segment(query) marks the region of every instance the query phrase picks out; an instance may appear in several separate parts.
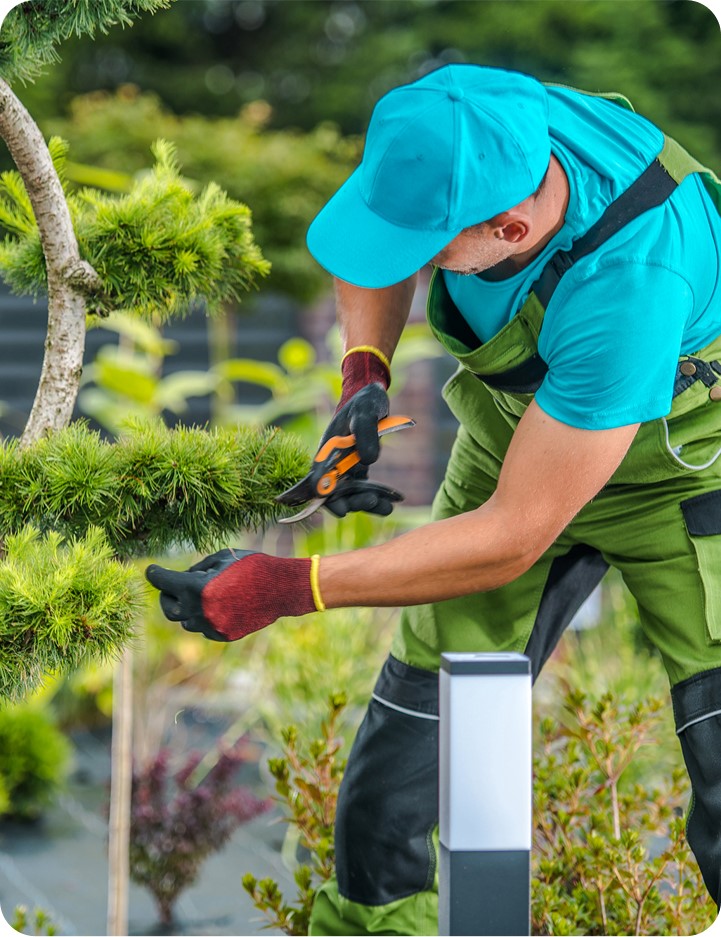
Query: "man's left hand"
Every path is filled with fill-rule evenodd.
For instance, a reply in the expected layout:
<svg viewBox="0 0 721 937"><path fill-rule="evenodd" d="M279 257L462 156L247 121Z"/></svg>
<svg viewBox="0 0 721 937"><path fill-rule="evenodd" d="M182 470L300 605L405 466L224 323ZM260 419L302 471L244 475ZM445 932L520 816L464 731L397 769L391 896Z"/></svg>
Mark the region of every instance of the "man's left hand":
<svg viewBox="0 0 721 937"><path fill-rule="evenodd" d="M265 627L280 617L304 615L317 609L311 585L311 559L286 559L252 551L226 549L206 557L183 573L155 565L147 567L146 578L159 590L162 611L169 620L180 622L185 630L200 633L212 641L234 641Z"/></svg>

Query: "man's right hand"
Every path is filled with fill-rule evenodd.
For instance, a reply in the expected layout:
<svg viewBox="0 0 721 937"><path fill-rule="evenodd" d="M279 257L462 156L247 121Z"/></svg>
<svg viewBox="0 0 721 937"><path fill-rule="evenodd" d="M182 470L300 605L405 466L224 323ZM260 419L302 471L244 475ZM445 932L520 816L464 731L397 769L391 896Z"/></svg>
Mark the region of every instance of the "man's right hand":
<svg viewBox="0 0 721 937"><path fill-rule="evenodd" d="M403 500L400 492L386 486L368 480L368 466L379 458L380 442L378 435L378 422L389 414L389 403L386 391L380 383L371 383L359 390L338 409L322 437L319 448L331 437L353 434L356 439L356 447L362 462L348 473L349 480L339 490L328 497L324 506L338 517L344 517L348 512L361 511L385 516L392 512L394 503Z"/></svg>
<svg viewBox="0 0 721 937"><path fill-rule="evenodd" d="M356 439L356 446L362 465L367 466L378 460L380 449L380 443L378 435L378 422L389 415L389 400L385 388L379 383L371 383L356 392L346 403L339 407L327 427L319 443L319 449L332 437L353 434Z"/></svg>
<svg viewBox="0 0 721 937"><path fill-rule="evenodd" d="M319 443L319 450L329 438L353 434L356 438L356 447L362 461L348 473L342 489L329 495L324 505L332 514L343 518L348 512L361 511L383 515L391 514L394 503L403 500L403 495L391 488L368 480L368 466L378 460L379 452L378 421L389 414L389 403L386 391L390 384L389 360L378 350L369 346L358 346L345 354L342 364L343 381L341 398L334 415ZM279 495L278 500L282 504L285 496ZM287 503L298 503L294 500Z"/></svg>

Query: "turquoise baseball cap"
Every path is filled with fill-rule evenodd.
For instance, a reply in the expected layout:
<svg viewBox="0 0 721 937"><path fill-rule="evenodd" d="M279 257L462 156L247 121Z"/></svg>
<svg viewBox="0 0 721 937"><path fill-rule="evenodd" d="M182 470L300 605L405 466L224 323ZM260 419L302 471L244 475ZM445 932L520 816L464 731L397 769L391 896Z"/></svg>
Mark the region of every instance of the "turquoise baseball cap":
<svg viewBox="0 0 721 937"><path fill-rule="evenodd" d="M409 84L393 89L378 101L371 117L361 163L315 218L307 232L307 245L314 258L332 275L363 288L380 288L400 282L419 270L466 227L485 221L523 201L537 189L549 166L548 97L544 85L527 75L495 68L466 64L445 66Z"/></svg>

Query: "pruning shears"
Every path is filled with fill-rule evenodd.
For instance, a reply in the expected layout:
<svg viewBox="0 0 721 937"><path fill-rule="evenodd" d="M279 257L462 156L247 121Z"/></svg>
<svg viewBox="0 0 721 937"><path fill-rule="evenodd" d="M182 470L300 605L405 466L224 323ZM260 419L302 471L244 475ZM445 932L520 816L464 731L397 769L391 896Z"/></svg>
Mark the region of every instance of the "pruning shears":
<svg viewBox="0 0 721 937"><path fill-rule="evenodd" d="M352 434L344 436L333 436L324 443L315 455L311 471L298 483L275 499L291 506L308 503L300 512L290 517L280 519L279 523L286 524L298 522L310 516L322 507L329 496L336 491L340 491L353 480L347 475L351 469L360 463L361 459L356 447L356 437ZM415 426L415 420L405 416L385 417L379 421L377 430L379 437Z"/></svg>

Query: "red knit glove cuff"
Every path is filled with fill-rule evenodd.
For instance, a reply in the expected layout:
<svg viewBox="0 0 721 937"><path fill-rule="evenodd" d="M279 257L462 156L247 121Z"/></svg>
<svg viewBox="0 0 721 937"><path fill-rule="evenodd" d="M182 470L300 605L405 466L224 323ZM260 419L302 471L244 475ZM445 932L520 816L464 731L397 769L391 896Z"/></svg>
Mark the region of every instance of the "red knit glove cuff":
<svg viewBox="0 0 721 937"><path fill-rule="evenodd" d="M372 383L380 383L386 391L392 382L389 368L383 360L374 352L359 349L348 352L342 361L341 370L343 379L341 399L337 407L336 412L353 396L364 387Z"/></svg>
<svg viewBox="0 0 721 937"><path fill-rule="evenodd" d="M201 598L204 615L216 629L231 640L236 640L265 627L283 616L301 616L317 610L311 583L311 559L290 559L255 553L238 560L209 582L203 590Z"/></svg>

